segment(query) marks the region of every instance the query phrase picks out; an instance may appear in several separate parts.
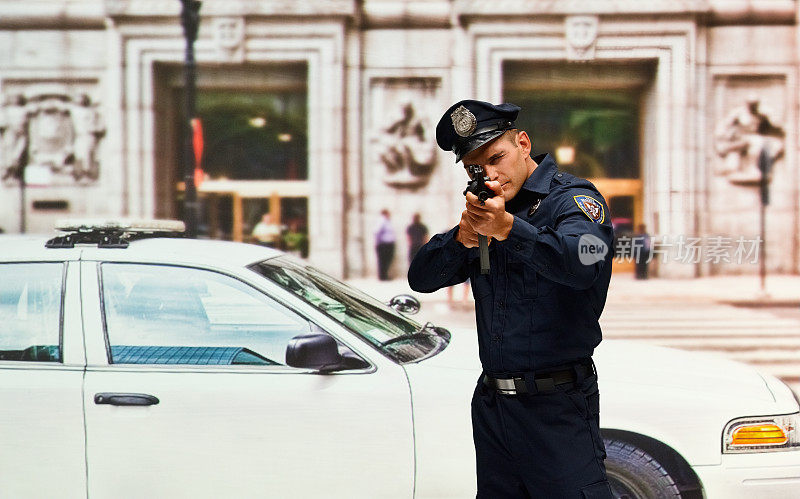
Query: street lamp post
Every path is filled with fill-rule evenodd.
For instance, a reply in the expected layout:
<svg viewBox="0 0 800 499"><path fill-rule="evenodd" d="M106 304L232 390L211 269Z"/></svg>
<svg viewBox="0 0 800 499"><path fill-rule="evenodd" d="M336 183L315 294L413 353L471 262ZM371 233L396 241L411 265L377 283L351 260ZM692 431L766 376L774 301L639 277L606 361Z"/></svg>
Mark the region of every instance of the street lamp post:
<svg viewBox="0 0 800 499"><path fill-rule="evenodd" d="M761 174L759 183L760 191L760 228L759 265L760 285L762 294L766 294L766 277L767 273L766 256L766 208L770 201L769 196L770 179L773 160L766 145L761 148L758 159L758 166Z"/></svg>
<svg viewBox="0 0 800 499"><path fill-rule="evenodd" d="M24 234L27 230L27 209L26 188L27 186L25 176L25 165L24 163L20 165L19 175L20 197L20 232Z"/></svg>
<svg viewBox="0 0 800 499"><path fill-rule="evenodd" d="M191 121L194 117L195 111L196 67L194 52L194 43L197 38L200 17L199 13L202 2L195 0L180 0L182 4L181 21L186 42L184 65L184 113L182 126L184 159L183 169L184 177L184 219L187 237L197 238L197 230L199 209L194 174L196 160L194 152Z"/></svg>

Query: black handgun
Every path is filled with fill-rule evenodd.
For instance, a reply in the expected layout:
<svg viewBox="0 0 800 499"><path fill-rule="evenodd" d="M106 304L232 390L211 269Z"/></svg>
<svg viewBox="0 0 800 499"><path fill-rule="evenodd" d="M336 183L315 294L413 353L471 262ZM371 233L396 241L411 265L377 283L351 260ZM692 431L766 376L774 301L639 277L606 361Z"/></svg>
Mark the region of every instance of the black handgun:
<svg viewBox="0 0 800 499"><path fill-rule="evenodd" d="M482 166L477 164L469 164L466 168L471 178L468 182L466 188L462 194L466 196L467 192L471 192L478 197L479 201L484 204L485 200L495 196L494 192L486 186L486 181L490 180ZM487 237L483 235L479 235L480 264L481 274L488 274L490 270L488 248L488 241Z"/></svg>

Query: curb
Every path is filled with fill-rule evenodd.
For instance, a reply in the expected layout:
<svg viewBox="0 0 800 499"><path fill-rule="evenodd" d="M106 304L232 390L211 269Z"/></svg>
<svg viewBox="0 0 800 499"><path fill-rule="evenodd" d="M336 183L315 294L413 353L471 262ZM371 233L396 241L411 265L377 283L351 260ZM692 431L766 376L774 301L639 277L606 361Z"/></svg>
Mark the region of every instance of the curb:
<svg viewBox="0 0 800 499"><path fill-rule="evenodd" d="M800 300L772 299L756 299L754 300L718 300L717 303L739 307L752 308L764 308L768 307L781 308L800 308Z"/></svg>

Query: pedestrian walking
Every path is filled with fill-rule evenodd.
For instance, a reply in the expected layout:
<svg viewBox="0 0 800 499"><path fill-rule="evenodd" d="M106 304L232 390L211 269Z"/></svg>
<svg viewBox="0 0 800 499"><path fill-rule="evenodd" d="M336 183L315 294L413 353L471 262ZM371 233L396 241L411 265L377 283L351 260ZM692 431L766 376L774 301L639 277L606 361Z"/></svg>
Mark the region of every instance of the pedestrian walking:
<svg viewBox="0 0 800 499"><path fill-rule="evenodd" d="M375 235L379 280L389 280L389 269L393 261L395 249L396 236L390 220L390 212L386 209L381 210L381 218L377 229Z"/></svg>
<svg viewBox="0 0 800 499"><path fill-rule="evenodd" d="M637 228L637 233L632 236L633 243L635 264L635 278L642 280L648 279L648 265L652 258L652 246L651 237L646 228L646 224L639 224Z"/></svg>
<svg viewBox="0 0 800 499"><path fill-rule="evenodd" d="M412 218L412 223L406 228L406 232L408 240L408 259L410 264L417 252L428 239L428 229L421 221L421 217L419 213L415 213Z"/></svg>

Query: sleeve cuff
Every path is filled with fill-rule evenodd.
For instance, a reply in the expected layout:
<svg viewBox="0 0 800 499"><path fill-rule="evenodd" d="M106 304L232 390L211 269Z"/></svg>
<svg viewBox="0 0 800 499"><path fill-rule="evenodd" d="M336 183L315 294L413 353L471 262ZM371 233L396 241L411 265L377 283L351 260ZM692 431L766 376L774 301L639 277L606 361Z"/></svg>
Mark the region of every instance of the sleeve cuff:
<svg viewBox="0 0 800 499"><path fill-rule="evenodd" d="M512 227L506 239L507 243L514 252L530 255L532 245L537 241L538 235L538 230L534 227L516 216L514 216Z"/></svg>
<svg viewBox="0 0 800 499"><path fill-rule="evenodd" d="M539 239L539 229L530 224L515 215L512 227L505 242L512 253L517 255L520 259L526 262L534 268L538 273L545 273L549 270L549 266L541 264L539 259L536 258L535 249Z"/></svg>
<svg viewBox="0 0 800 499"><path fill-rule="evenodd" d="M444 238L445 242L442 247L444 253L445 259L448 263L455 259L461 259L468 253L469 249L455 239L455 237L460 227L456 226L446 233Z"/></svg>

